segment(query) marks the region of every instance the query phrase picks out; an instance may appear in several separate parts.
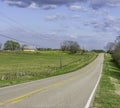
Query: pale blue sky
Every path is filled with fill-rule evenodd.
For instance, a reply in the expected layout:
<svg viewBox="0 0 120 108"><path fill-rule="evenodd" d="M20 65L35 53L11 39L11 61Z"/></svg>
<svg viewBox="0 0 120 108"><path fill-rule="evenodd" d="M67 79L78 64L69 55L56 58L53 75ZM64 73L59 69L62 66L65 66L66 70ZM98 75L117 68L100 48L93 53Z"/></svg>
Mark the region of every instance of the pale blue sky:
<svg viewBox="0 0 120 108"><path fill-rule="evenodd" d="M34 45L37 47L42 47L59 48L60 42L62 42L65 40L73 40L78 42L82 48L91 49L103 49L107 42L110 42L115 40L116 36L120 35L120 0L65 0L14 0L0 0L0 34L13 38L17 40L28 42L29 44ZM4 37L0 36L0 43L4 43L8 39Z"/></svg>

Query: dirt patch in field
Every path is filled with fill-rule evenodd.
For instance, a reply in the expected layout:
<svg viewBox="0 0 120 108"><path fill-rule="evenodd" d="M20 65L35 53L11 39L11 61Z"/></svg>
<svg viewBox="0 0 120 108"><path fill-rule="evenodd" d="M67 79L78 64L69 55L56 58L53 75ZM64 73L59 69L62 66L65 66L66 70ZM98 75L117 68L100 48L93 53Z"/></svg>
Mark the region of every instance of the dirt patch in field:
<svg viewBox="0 0 120 108"><path fill-rule="evenodd" d="M118 95L120 95L120 85L118 80L112 77L110 77L112 84L116 85L115 86L115 93Z"/></svg>

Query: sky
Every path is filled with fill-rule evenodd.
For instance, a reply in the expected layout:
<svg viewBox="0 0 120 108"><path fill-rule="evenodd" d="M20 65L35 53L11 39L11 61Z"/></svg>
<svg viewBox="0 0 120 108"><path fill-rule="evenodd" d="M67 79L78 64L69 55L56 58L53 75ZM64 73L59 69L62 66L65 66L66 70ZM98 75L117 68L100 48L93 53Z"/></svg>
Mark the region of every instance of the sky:
<svg viewBox="0 0 120 108"><path fill-rule="evenodd" d="M114 41L116 37L120 35L120 0L0 0L0 43L5 44L3 43L7 40L14 40L19 42L22 44L26 44L30 46L40 47L47 48L59 48L61 43L66 40L71 41L77 41L81 48L82 48L90 50L93 49L104 49L106 44L109 42L113 42Z"/></svg>

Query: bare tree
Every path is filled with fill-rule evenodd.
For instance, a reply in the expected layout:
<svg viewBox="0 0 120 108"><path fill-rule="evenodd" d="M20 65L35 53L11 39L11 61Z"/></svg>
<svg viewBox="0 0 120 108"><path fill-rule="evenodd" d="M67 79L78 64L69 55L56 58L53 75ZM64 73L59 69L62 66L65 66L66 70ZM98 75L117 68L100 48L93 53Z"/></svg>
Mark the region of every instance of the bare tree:
<svg viewBox="0 0 120 108"><path fill-rule="evenodd" d="M73 41L64 41L61 46L62 51L69 51L71 53L76 53L80 48L79 44L77 42Z"/></svg>
<svg viewBox="0 0 120 108"><path fill-rule="evenodd" d="M115 43L119 43L120 41L120 36L117 36L115 42Z"/></svg>
<svg viewBox="0 0 120 108"><path fill-rule="evenodd" d="M114 61L120 66L120 37L119 35L116 39L114 45L115 43L114 48L114 50L112 52L112 56Z"/></svg>
<svg viewBox="0 0 120 108"><path fill-rule="evenodd" d="M105 49L106 47L107 52L111 52L110 53L114 50L115 46L115 43L111 42L110 42L106 45Z"/></svg>

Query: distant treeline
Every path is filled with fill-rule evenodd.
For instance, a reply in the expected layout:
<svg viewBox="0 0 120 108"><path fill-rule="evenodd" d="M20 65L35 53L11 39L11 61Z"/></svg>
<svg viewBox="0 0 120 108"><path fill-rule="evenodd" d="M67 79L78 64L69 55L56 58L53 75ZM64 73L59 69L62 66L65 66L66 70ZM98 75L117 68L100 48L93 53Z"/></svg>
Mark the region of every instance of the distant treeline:
<svg viewBox="0 0 120 108"><path fill-rule="evenodd" d="M73 54L79 52L81 50L79 44L75 41L63 41L61 44L60 48L59 49L45 48L39 48L35 47L31 46L33 47L23 44L25 45L22 45L18 42L12 40L7 40L4 44L2 49L2 45L0 42L0 50L15 51L22 51L20 50L25 51L50 51L55 50L53 51L58 50L60 50L64 52L65 51L66 53L66 51Z"/></svg>
<svg viewBox="0 0 120 108"><path fill-rule="evenodd" d="M93 52L100 53L105 53L105 51L103 50L92 50Z"/></svg>
<svg viewBox="0 0 120 108"><path fill-rule="evenodd" d="M59 49L45 48L40 48L33 46L31 46L24 44L23 45L18 42L11 40L7 40L4 44L3 46L1 42L0 45L0 50L4 50L15 51L28 50L28 51L33 50L42 51L46 51L59 50Z"/></svg>
<svg viewBox="0 0 120 108"><path fill-rule="evenodd" d="M60 49L58 49L46 48L35 48L39 51L56 51Z"/></svg>

